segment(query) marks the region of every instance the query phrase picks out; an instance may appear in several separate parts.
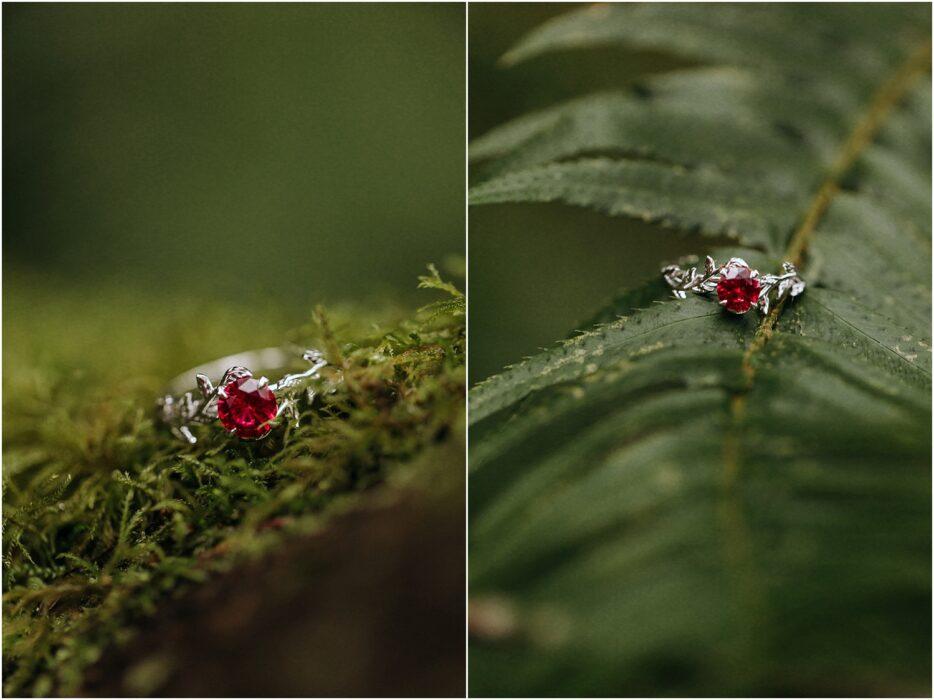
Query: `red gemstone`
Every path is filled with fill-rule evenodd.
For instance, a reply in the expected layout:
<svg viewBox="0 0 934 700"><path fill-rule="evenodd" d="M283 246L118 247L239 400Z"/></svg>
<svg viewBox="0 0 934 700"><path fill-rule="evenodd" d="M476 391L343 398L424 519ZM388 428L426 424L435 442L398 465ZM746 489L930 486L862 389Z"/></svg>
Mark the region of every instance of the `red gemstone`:
<svg viewBox="0 0 934 700"><path fill-rule="evenodd" d="M752 272L747 264L739 258L733 258L723 268L716 290L721 304L730 311L739 314L745 313L756 304L759 298L761 287L760 282L752 276Z"/></svg>
<svg viewBox="0 0 934 700"><path fill-rule="evenodd" d="M274 394L267 386L260 387L259 381L250 376L244 376L227 383L218 399L217 409L218 417L225 429L234 433L242 439L255 439L265 436L273 427L269 424L277 415L278 407Z"/></svg>

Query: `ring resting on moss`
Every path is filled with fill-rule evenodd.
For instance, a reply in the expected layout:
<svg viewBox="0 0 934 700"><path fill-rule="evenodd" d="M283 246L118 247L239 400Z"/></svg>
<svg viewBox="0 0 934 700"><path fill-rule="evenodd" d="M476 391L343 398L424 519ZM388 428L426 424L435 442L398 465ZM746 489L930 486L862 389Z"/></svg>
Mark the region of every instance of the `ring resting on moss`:
<svg viewBox="0 0 934 700"><path fill-rule="evenodd" d="M269 434L280 416L298 423L300 402L311 403L317 393L321 378L320 370L328 364L320 351L313 349L301 351L286 348L272 347L224 357L189 370L171 381L165 394L156 400L157 415L175 436L191 444L198 442L191 429L192 424L210 424L218 421L227 432L244 440L258 440ZM302 371L283 374L279 381L271 382L264 374L256 378L251 367L258 372L281 372L293 365L299 357L311 366ZM209 377L222 375L216 386ZM191 376L195 379L196 388L191 388Z"/></svg>

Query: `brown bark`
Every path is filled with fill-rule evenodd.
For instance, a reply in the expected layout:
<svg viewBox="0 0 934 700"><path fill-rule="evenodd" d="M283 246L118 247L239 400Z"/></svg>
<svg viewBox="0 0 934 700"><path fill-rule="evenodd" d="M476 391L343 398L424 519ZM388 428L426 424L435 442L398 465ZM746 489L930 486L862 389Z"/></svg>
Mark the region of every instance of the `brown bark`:
<svg viewBox="0 0 934 700"><path fill-rule="evenodd" d="M94 696L158 695L167 696L463 696L465 692L465 539L462 494L441 503L426 501L425 495L409 491L389 504L371 506L338 516L319 535L296 538L261 560L220 576L166 607L128 646L108 654L89 672L84 694Z"/></svg>

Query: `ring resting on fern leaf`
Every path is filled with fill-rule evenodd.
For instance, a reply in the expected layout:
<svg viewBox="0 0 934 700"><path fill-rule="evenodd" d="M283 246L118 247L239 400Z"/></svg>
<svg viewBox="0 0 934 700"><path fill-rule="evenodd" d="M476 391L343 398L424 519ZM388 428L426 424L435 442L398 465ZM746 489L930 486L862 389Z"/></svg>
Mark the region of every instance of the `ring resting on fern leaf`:
<svg viewBox="0 0 934 700"><path fill-rule="evenodd" d="M328 364L320 351L312 349L293 352L283 348L267 348L222 358L185 372L170 382L167 393L156 401L158 417L175 436L191 444L198 442L191 429L191 424L210 424L218 421L228 433L244 440L257 440L269 435L281 415L298 424L300 403L311 404L318 392L319 371ZM299 357L312 366L302 371L285 375L273 384L263 375L257 379L247 367L284 369L294 363ZM209 377L221 374L221 378L216 387ZM190 390L192 374L197 388Z"/></svg>
<svg viewBox="0 0 934 700"><path fill-rule="evenodd" d="M743 259L734 257L719 267L711 256L706 256L704 273L698 273L696 266L685 269L678 265L666 265L661 272L667 284L672 287L675 298L685 299L688 291L701 295L705 295L716 292L720 305L732 313L743 314L753 308L757 308L765 316L771 307L789 297L796 297L804 291L806 285L792 262L783 262L781 274L769 274L761 275L758 270L752 269Z"/></svg>

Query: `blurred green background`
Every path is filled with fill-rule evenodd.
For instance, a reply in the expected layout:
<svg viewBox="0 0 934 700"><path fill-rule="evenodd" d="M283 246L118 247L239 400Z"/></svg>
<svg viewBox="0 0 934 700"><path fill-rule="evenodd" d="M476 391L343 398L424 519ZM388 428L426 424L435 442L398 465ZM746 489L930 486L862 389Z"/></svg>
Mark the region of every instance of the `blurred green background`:
<svg viewBox="0 0 934 700"><path fill-rule="evenodd" d="M47 331L38 346L56 338L64 353L85 334L134 336L133 348L166 341L166 324L192 324L195 313L247 325L220 343L274 341L284 329L305 321L314 303L395 301L410 306L431 301L414 289L427 262L439 263L464 253L464 7L455 4L4 4L3 166L5 359ZM194 362L216 350L191 347ZM119 356L121 344L103 338Z"/></svg>
<svg viewBox="0 0 934 700"><path fill-rule="evenodd" d="M662 233L656 226L563 205L524 204L471 207L469 214L470 336L469 378L472 384L562 338L589 319L620 290L656 276L661 262L711 248L711 239L668 231ZM531 29L575 6L567 3L544 4L478 3L469 7L469 133L472 138L525 113L595 91L631 87L641 76L689 64L661 54L610 49L543 56L510 68L497 64L500 57Z"/></svg>

